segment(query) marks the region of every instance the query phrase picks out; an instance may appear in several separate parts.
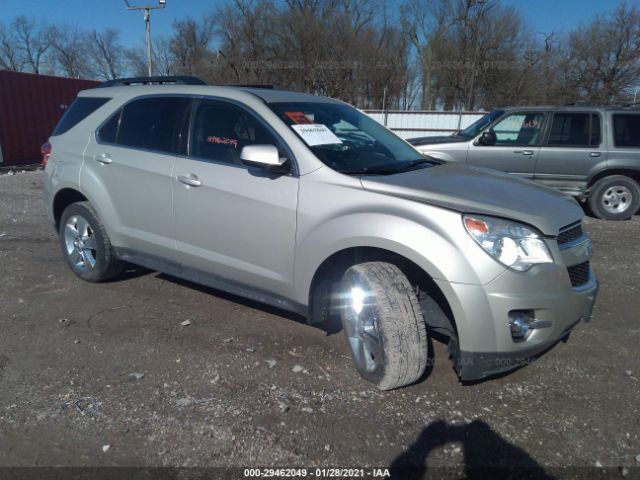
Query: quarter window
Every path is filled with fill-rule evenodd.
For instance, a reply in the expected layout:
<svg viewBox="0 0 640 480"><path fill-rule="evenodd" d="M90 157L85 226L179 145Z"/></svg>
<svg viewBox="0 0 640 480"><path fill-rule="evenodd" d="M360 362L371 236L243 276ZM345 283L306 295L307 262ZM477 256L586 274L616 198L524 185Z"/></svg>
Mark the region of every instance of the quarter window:
<svg viewBox="0 0 640 480"><path fill-rule="evenodd" d="M78 97L67 110L53 131L52 136L60 135L68 131L98 109L100 107L110 100L112 98L96 97Z"/></svg>
<svg viewBox="0 0 640 480"><path fill-rule="evenodd" d="M118 128L114 136L115 125L117 114L103 126L99 133L99 138L108 142L108 138L115 138L114 143L122 146L131 147L165 153L179 153L179 131L183 122L185 109L189 102L188 98L176 97L150 97L133 101L123 107Z"/></svg>
<svg viewBox="0 0 640 480"><path fill-rule="evenodd" d="M101 142L115 144L117 137L117 132L121 115L121 110L119 110L99 129L98 133L98 137Z"/></svg>
<svg viewBox="0 0 640 480"><path fill-rule="evenodd" d="M576 147L597 146L600 144L600 117L591 113L554 113L547 144L551 146L572 146Z"/></svg>
<svg viewBox="0 0 640 480"><path fill-rule="evenodd" d="M514 146L523 146L534 145L538 143L542 126L544 121L544 113L516 113L508 116L498 122L492 129L496 135L497 140L495 145Z"/></svg>
<svg viewBox="0 0 640 480"><path fill-rule="evenodd" d="M640 114L613 114L614 135L615 147L623 147L640 148Z"/></svg>
<svg viewBox="0 0 640 480"><path fill-rule="evenodd" d="M196 108L193 122L191 146L191 155L198 158L240 164L240 151L245 145L268 144L278 146L279 143L263 124L252 115L236 105L216 101L204 100Z"/></svg>

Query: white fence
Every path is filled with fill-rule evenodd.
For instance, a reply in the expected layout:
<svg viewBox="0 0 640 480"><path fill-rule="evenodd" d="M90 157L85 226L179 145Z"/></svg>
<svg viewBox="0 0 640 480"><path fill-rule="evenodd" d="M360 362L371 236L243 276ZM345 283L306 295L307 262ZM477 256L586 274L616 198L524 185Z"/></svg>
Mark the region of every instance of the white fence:
<svg viewBox="0 0 640 480"><path fill-rule="evenodd" d="M427 136L448 135L466 127L483 116L487 112L452 112L430 111L400 111L364 110L367 114L380 123L386 126L404 138L410 138Z"/></svg>

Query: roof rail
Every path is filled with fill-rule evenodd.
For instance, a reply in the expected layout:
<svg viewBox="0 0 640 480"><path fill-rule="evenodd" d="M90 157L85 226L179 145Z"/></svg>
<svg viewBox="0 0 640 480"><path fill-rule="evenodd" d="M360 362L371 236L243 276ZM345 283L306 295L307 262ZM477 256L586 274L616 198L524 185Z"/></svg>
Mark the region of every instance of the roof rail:
<svg viewBox="0 0 640 480"><path fill-rule="evenodd" d="M275 87L274 85L266 84L225 84L222 86L233 87L247 88L264 89L274 89Z"/></svg>
<svg viewBox="0 0 640 480"><path fill-rule="evenodd" d="M153 76L149 77L139 77L123 78L106 81L98 85L98 87L129 86L134 85L208 85L204 81L196 77L190 76Z"/></svg>

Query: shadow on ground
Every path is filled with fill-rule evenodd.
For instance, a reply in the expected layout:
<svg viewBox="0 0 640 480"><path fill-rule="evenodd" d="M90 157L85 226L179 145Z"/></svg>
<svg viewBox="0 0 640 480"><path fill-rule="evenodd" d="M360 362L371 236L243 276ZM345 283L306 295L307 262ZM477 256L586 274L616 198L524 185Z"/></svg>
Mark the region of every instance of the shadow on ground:
<svg viewBox="0 0 640 480"><path fill-rule="evenodd" d="M404 479L443 478L459 478L462 472L463 478L484 479L554 479L541 466L522 449L508 442L495 432L484 422L479 420L463 425L454 425L438 420L425 428L413 444L403 453L393 460L390 469L393 478ZM463 472L443 466L429 467L428 463L431 452L438 448L448 446L453 448L454 444L461 447L464 457Z"/></svg>

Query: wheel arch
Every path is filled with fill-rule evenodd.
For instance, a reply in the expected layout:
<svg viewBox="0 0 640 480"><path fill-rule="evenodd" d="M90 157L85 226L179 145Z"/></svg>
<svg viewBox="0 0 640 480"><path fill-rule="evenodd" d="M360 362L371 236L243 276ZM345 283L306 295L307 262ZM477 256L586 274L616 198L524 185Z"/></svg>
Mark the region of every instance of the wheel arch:
<svg viewBox="0 0 640 480"><path fill-rule="evenodd" d="M608 169L602 170L593 175L587 182L587 189L591 189L595 184L595 183L604 178L611 176L619 175L628 177L632 179L640 185L640 170L637 170L629 168L612 168Z"/></svg>
<svg viewBox="0 0 640 480"><path fill-rule="evenodd" d="M60 228L59 227L60 220L65 209L71 204L84 201L88 201L87 197L78 190L74 188L65 187L56 192L53 201L53 215L56 229Z"/></svg>
<svg viewBox="0 0 640 480"><path fill-rule="evenodd" d="M457 328L450 304L446 296L433 279L423 268L408 258L402 255L384 248L367 246L356 246L342 249L328 256L319 266L316 270L311 281L308 295L309 309L309 319L312 324L327 321L330 314L331 295L334 291L335 284L340 281L344 273L349 267L359 263L375 261L387 262L396 266L403 272L411 284L418 297L427 325L444 334L457 335ZM424 309L428 309L429 316Z"/></svg>

